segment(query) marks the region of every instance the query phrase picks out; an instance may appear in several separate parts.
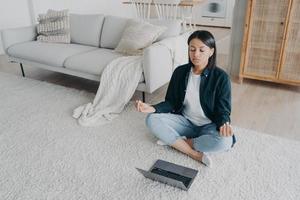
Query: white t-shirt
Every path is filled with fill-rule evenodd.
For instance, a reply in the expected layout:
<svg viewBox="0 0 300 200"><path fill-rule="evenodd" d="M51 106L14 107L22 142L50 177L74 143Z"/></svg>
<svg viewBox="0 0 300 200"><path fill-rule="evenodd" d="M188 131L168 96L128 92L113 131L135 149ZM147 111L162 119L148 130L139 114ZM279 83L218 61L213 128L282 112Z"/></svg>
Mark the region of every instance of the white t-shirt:
<svg viewBox="0 0 300 200"><path fill-rule="evenodd" d="M186 93L183 105L184 105L184 108L182 113L184 117L191 121L194 125L199 126L200 126L211 123L211 120L206 117L201 106L200 101L200 89L201 75L194 74L192 70L191 71L189 77Z"/></svg>

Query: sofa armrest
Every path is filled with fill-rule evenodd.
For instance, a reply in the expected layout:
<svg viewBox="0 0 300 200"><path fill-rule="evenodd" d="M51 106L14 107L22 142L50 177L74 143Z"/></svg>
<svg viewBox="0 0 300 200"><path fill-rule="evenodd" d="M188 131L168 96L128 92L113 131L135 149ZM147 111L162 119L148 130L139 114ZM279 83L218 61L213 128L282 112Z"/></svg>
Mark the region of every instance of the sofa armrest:
<svg viewBox="0 0 300 200"><path fill-rule="evenodd" d="M146 90L146 92L151 93L160 87L169 82L172 74L173 65L172 56L170 51L167 47L157 44L159 43L155 43L150 46L144 50L143 59L143 68L145 80Z"/></svg>
<svg viewBox="0 0 300 200"><path fill-rule="evenodd" d="M35 40L37 35L36 27L35 25L33 26L23 27L10 29L2 30L1 33L1 37L3 45L3 50L4 48L6 55L7 53L7 49L11 46L15 44L24 42L28 41L32 41Z"/></svg>

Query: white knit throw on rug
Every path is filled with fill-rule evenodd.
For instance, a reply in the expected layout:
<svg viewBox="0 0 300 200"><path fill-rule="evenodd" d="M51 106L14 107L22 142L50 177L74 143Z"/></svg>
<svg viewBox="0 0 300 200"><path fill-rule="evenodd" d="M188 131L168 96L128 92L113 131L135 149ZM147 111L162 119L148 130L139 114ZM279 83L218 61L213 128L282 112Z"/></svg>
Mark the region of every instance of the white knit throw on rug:
<svg viewBox="0 0 300 200"><path fill-rule="evenodd" d="M80 106L74 110L73 115L74 118L78 119L79 124L85 126L91 126L102 125L108 123L120 113L133 95L138 85L140 78L142 74L142 60L141 56L129 56L125 57L121 57L114 60L106 67L102 74L98 90L93 102Z"/></svg>

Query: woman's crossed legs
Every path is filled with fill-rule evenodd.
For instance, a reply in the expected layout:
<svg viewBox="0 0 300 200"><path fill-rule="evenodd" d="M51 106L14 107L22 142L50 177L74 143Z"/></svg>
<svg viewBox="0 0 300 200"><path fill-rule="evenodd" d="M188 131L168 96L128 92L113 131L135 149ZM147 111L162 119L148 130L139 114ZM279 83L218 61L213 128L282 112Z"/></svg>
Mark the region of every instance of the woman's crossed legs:
<svg viewBox="0 0 300 200"><path fill-rule="evenodd" d="M146 121L146 125L155 136L165 143L186 154L192 158L198 161L204 162L204 164L209 165L209 163L205 163L204 160L207 159L203 153L214 152L219 152L226 151L230 149L232 144L232 137L224 137L220 136L215 124L213 123L202 126L194 126L191 122L181 115L166 113L152 113L147 116Z"/></svg>

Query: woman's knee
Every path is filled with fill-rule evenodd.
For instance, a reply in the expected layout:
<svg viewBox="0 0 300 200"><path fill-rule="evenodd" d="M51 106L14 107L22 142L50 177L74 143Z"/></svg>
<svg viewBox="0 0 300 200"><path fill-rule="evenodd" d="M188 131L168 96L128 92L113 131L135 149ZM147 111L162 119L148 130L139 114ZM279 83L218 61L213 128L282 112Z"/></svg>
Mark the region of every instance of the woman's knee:
<svg viewBox="0 0 300 200"><path fill-rule="evenodd" d="M157 113L152 113L148 114L145 120L146 124L147 127L150 128L154 125L152 124L156 124L158 122L158 118Z"/></svg>
<svg viewBox="0 0 300 200"><path fill-rule="evenodd" d="M162 131L160 131L165 125L162 120L161 118L162 118L161 114L155 113L151 113L149 114L148 114L145 121L146 121L146 125L150 130L151 134L153 134L157 136Z"/></svg>
<svg viewBox="0 0 300 200"><path fill-rule="evenodd" d="M169 145L173 144L179 137L179 136L175 129L169 127L172 127L170 120L169 121L170 116L169 114L161 113L150 113L152 114L148 114L146 118L146 124L149 129L151 134L158 138L165 143Z"/></svg>

